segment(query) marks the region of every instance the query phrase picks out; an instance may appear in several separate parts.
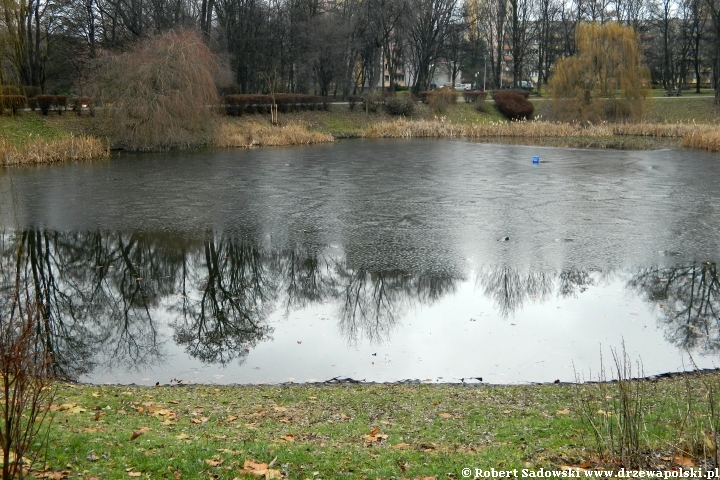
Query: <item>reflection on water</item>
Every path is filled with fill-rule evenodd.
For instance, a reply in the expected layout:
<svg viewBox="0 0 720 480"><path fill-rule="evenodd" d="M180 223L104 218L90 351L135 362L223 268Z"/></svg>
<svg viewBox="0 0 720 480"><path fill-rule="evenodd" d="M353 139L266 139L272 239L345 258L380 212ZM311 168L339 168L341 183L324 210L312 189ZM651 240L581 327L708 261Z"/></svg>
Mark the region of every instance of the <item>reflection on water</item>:
<svg viewBox="0 0 720 480"><path fill-rule="evenodd" d="M718 295L719 285L716 264L711 262L705 262L700 264L682 265L671 268L644 269L636 273L628 283L629 287L636 289L646 301L657 304L663 313L658 320L665 330L667 340L673 344L688 350L697 350L709 355L720 351L720 299Z"/></svg>
<svg viewBox="0 0 720 480"><path fill-rule="evenodd" d="M0 305L3 316L13 307L11 294L17 282L33 296L43 315L38 338L50 345L58 372L70 378L97 380L107 371L161 368L173 379L171 358L179 345L186 356L207 365L242 367L254 349L267 344L297 315L309 312L335 326L348 353L358 344L387 345L426 329L457 330L440 334L464 336L466 327L450 317L423 319L423 312L431 312L434 305L469 305L470 310L485 301L491 303L493 312L479 312L490 319L490 325L509 325L524 313L540 312L548 303L562 301L557 308L588 298L587 290L622 283L625 295L637 295L651 311L669 343L706 356L720 351L720 310L716 264L711 262L624 271L569 268L525 271L509 265L486 266L467 273L357 268L339 249L297 245L294 249L273 249L245 239L209 231L200 239L164 234L109 232L61 232L30 228L2 235L0 274L3 293ZM521 335L532 337L535 326L527 322L518 325ZM385 378L404 379L400 367ZM456 363L469 353L458 349ZM572 320L580 323L590 307ZM476 372L452 372L458 376Z"/></svg>

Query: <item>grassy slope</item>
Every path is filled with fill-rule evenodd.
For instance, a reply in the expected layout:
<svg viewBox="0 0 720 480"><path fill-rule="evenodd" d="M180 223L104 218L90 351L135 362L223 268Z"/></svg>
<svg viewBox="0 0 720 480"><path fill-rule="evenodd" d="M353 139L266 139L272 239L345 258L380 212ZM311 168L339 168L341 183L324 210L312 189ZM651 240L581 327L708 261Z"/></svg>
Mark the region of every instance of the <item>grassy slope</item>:
<svg viewBox="0 0 720 480"><path fill-rule="evenodd" d="M474 468L557 468L566 464L616 468L592 458L593 439L581 420L582 397L616 398L617 390L611 383L609 392L601 392L599 384L489 387L434 385L274 386L223 387L203 386L168 387L60 386L55 403L64 407L54 414L47 460L49 468L103 478L127 478L128 471L141 472L145 478L173 478L175 470L184 478L235 478L240 474L245 460L268 463L277 456L275 468L285 471L290 478L408 478L432 476L462 478L460 469L466 466ZM700 381L686 376L641 383L645 421L642 441L656 453L647 458L652 466L671 466L667 455L689 455L687 447L702 428L705 392ZM132 433L143 428L150 429L134 440L130 440ZM688 391L695 403L686 416ZM677 427L682 421L697 431L683 431ZM381 436L366 437L377 427ZM719 377L704 374L705 382ZM694 385L687 391L686 379ZM594 413L598 405L588 404Z"/></svg>

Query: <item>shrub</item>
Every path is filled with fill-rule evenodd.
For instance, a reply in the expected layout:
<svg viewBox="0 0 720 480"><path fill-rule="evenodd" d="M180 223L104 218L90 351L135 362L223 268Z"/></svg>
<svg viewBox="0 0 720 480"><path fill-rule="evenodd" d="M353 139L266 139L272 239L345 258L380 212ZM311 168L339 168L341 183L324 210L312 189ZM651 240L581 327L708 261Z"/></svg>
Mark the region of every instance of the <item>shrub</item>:
<svg viewBox="0 0 720 480"><path fill-rule="evenodd" d="M179 30L162 34L138 43L130 51L101 58L97 65L97 80L94 84L95 98L104 105L110 103L112 107L103 110L109 131L114 134L115 140L131 150L157 150L207 143L212 132L215 109L207 107L218 104L216 81L225 81L225 71L197 33L190 30Z"/></svg>
<svg viewBox="0 0 720 480"><path fill-rule="evenodd" d="M477 90L475 91L467 91L463 93L463 98L466 103L473 103L478 101L482 101L486 99L487 92L483 90Z"/></svg>
<svg viewBox="0 0 720 480"><path fill-rule="evenodd" d="M21 94L20 90L17 86L13 85L0 85L0 95L19 95Z"/></svg>
<svg viewBox="0 0 720 480"><path fill-rule="evenodd" d="M4 420L0 424L0 449L2 457L2 479L23 478L30 465L37 457L40 451L35 444L44 437L41 432L47 427L46 417L52 403L53 395L50 386L52 378L52 367L50 355L44 342L37 337L41 318L40 310L29 300L21 301L21 287L16 285L12 300L13 306L0 321L0 384L3 394L0 398L0 414Z"/></svg>
<svg viewBox="0 0 720 480"><path fill-rule="evenodd" d="M35 111L38 107L38 102L36 97L31 97L33 98L28 98L27 101L28 107L32 110L30 111Z"/></svg>
<svg viewBox="0 0 720 480"><path fill-rule="evenodd" d="M64 95L56 95L55 98L55 106L57 110L59 115L61 115L63 111L67 109L67 97Z"/></svg>
<svg viewBox="0 0 720 480"><path fill-rule="evenodd" d="M487 102L483 99L475 102L474 103L474 107L477 112L482 113L488 113L490 112L490 108Z"/></svg>
<svg viewBox="0 0 720 480"><path fill-rule="evenodd" d="M27 85L22 87L22 92L29 100L29 98L33 98L42 93L39 87L33 86L27 86Z"/></svg>
<svg viewBox="0 0 720 480"><path fill-rule="evenodd" d="M373 92L368 92L363 95L363 107L367 112L371 112L373 113L377 112L379 106L382 101L382 98L380 94Z"/></svg>
<svg viewBox="0 0 720 480"><path fill-rule="evenodd" d="M444 112L447 107L456 103L459 96L459 93L446 87L438 90L420 93L423 103L429 104L436 112Z"/></svg>
<svg viewBox="0 0 720 480"><path fill-rule="evenodd" d="M35 97L38 105L43 115L47 115L50 109L55 103L55 95L50 95L42 94L44 95L39 95Z"/></svg>
<svg viewBox="0 0 720 480"><path fill-rule="evenodd" d="M363 99L361 96L357 95L349 95L348 98L348 102L349 108L352 112L355 108L358 103L362 103Z"/></svg>
<svg viewBox="0 0 720 480"><path fill-rule="evenodd" d="M72 101L72 110L76 112L78 116L81 116L83 108L88 108L91 116L94 115L94 100L89 97L75 97Z"/></svg>
<svg viewBox="0 0 720 480"><path fill-rule="evenodd" d="M498 91L493 94L496 107L504 117L510 120L530 119L534 110L534 106L525 96L514 91Z"/></svg>
<svg viewBox="0 0 720 480"><path fill-rule="evenodd" d="M237 116L245 114L264 113L268 113L273 102L273 96L258 94L236 94L225 96L223 103L225 110L228 115ZM308 110L328 110L332 100L328 97L324 97L304 94L289 94L282 93L274 95L274 99L279 111L283 113L295 111Z"/></svg>
<svg viewBox="0 0 720 480"><path fill-rule="evenodd" d="M399 97L392 97L385 100L385 108L388 113L392 115L410 116L414 113L415 103L411 96L405 95Z"/></svg>
<svg viewBox="0 0 720 480"><path fill-rule="evenodd" d="M530 92L526 90L517 88L511 88L513 89L504 90L505 92L509 92L517 94L522 96L527 99L528 97L529 99Z"/></svg>
<svg viewBox="0 0 720 480"><path fill-rule="evenodd" d="M24 108L26 104L26 97L22 95L0 95L0 113L5 109L11 110L12 114L16 114L18 109Z"/></svg>

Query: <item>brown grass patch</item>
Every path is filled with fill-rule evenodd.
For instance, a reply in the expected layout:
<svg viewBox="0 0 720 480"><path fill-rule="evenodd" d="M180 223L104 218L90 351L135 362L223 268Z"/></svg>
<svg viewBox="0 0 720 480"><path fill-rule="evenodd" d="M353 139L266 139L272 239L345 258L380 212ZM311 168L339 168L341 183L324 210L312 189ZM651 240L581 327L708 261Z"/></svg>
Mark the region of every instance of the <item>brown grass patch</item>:
<svg viewBox="0 0 720 480"><path fill-rule="evenodd" d="M715 128L693 133L687 136L683 137L682 144L683 146L693 148L702 149L710 151L720 151L720 128L716 127Z"/></svg>
<svg viewBox="0 0 720 480"><path fill-rule="evenodd" d="M304 124L292 124L279 127L251 122L233 123L223 123L218 126L213 142L214 146L223 147L281 146L302 145L333 142L334 138L331 134L310 131Z"/></svg>
<svg viewBox="0 0 720 480"><path fill-rule="evenodd" d="M458 124L449 122L421 120L417 121L401 119L391 122L380 122L363 129L362 136L368 138L478 138L517 137L534 139L547 138L581 138L585 139L629 136L682 139L682 146L720 152L720 127L712 125L680 124L621 124L603 123L587 126L576 124L541 121L500 122L476 125Z"/></svg>
<svg viewBox="0 0 720 480"><path fill-rule="evenodd" d="M45 164L69 161L88 161L109 158L109 149L98 139L88 136L71 136L64 138L52 140L38 139L31 140L21 145L5 140L0 140L0 164L4 166L18 165Z"/></svg>

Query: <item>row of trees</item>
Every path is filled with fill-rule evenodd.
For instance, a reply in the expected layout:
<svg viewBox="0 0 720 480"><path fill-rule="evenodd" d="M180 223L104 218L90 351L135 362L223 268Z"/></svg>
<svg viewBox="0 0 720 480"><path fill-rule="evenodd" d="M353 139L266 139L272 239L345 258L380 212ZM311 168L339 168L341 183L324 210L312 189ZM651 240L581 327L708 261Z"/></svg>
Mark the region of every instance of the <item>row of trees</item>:
<svg viewBox="0 0 720 480"><path fill-rule="evenodd" d="M720 69L720 0L451 0L80 0L3 0L0 21L0 84L33 85L60 93L84 87L90 62L108 52L124 51L131 44L152 35L180 27L198 28L213 51L222 55L232 72L237 93L286 92L347 95L388 82L388 88L394 88L396 72L403 72L416 92L428 89L438 68L448 69L453 80L482 81L494 89L510 79L515 82L537 76L539 90L546 84L558 59L575 53L576 26L587 21L602 23L613 21L632 26L642 39L644 58L654 81L670 89L686 78L705 79L710 71Z"/></svg>

